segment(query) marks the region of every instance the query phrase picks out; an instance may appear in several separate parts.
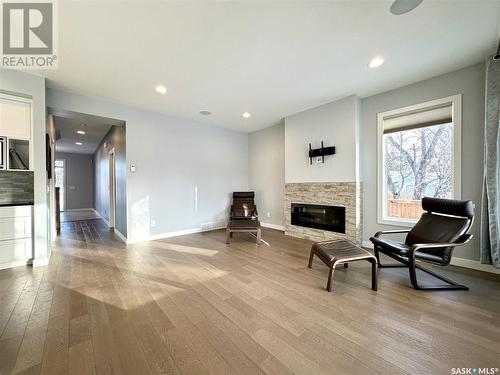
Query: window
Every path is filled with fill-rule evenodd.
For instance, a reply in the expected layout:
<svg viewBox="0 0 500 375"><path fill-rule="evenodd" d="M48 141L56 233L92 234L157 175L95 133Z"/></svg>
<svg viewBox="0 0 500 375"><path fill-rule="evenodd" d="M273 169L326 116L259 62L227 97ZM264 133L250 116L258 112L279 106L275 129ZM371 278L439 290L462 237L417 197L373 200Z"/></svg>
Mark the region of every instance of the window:
<svg viewBox="0 0 500 375"><path fill-rule="evenodd" d="M378 196L378 217L380 223L402 225L411 225L422 215L421 200L424 196L444 198L460 198L460 172L461 96L455 96L383 113L378 114L378 177L379 183Z"/></svg>
<svg viewBox="0 0 500 375"><path fill-rule="evenodd" d="M60 207L60 211L65 211L65 160L63 159L56 159L55 162L54 172L55 174L55 187L59 187L60 188L59 192L60 202L59 201Z"/></svg>

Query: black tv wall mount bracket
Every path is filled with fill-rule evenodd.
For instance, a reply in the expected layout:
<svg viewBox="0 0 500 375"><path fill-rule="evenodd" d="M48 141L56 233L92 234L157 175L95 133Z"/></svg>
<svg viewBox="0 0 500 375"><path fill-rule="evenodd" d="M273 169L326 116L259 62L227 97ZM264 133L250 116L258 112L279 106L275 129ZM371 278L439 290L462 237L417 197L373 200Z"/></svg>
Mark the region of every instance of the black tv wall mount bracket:
<svg viewBox="0 0 500 375"><path fill-rule="evenodd" d="M321 147L316 149L312 149L311 143L309 143L309 159L311 166L313 163L313 158L321 157L321 163L325 163L325 156L329 155L333 155L336 153L335 148L335 146L325 147L324 146L323 141L321 141Z"/></svg>

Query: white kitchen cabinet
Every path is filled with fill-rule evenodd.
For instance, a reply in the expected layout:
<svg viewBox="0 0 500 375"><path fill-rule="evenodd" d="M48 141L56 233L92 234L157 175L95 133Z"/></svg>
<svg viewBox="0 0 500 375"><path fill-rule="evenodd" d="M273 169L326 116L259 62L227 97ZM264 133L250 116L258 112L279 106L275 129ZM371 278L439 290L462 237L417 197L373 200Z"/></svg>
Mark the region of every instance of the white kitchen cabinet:
<svg viewBox="0 0 500 375"><path fill-rule="evenodd" d="M0 207L0 269L27 264L33 258L32 233L32 206L7 206L5 207Z"/></svg>
<svg viewBox="0 0 500 375"><path fill-rule="evenodd" d="M32 131L33 127L32 120L32 100L24 97L0 93L0 169L15 170L32 170L33 164L33 152Z"/></svg>
<svg viewBox="0 0 500 375"><path fill-rule="evenodd" d="M31 139L31 100L20 97L16 97L11 95L0 94L0 136L4 136L8 138L16 139L29 140Z"/></svg>

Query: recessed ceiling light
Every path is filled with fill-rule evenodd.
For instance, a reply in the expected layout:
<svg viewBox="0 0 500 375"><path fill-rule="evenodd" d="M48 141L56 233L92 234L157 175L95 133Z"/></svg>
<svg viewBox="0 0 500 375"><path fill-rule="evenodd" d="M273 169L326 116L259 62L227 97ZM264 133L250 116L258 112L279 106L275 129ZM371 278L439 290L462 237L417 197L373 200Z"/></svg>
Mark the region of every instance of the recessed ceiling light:
<svg viewBox="0 0 500 375"><path fill-rule="evenodd" d="M391 6L390 8L390 12L395 15L401 15L407 13L411 11L421 4L423 0L395 0Z"/></svg>
<svg viewBox="0 0 500 375"><path fill-rule="evenodd" d="M81 146L82 144L82 142L75 142L75 144Z"/></svg>
<svg viewBox="0 0 500 375"><path fill-rule="evenodd" d="M199 113L202 115L209 116L207 115L211 115L211 112L207 110L201 110Z"/></svg>
<svg viewBox="0 0 500 375"><path fill-rule="evenodd" d="M241 115L245 118L248 118L252 115L248 112L245 112Z"/></svg>
<svg viewBox="0 0 500 375"><path fill-rule="evenodd" d="M384 63L384 59L381 57L375 57L369 62L368 66L371 68L375 68L380 66Z"/></svg>
<svg viewBox="0 0 500 375"><path fill-rule="evenodd" d="M162 85L157 85L155 89L158 93L162 94L166 94L167 93L167 89L166 87Z"/></svg>
<svg viewBox="0 0 500 375"><path fill-rule="evenodd" d="M82 135L86 134L86 132L81 130L78 130L77 133Z"/></svg>

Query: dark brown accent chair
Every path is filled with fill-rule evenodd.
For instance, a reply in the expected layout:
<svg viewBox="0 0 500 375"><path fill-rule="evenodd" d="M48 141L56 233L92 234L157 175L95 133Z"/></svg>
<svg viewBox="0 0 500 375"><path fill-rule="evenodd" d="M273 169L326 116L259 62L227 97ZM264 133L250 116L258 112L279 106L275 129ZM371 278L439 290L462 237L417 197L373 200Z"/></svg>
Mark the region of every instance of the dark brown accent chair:
<svg viewBox="0 0 500 375"><path fill-rule="evenodd" d="M453 249L466 243L473 237L467 233L471 226L474 218L474 204L471 200L466 201L423 197L422 206L424 212L419 220L411 230L378 231L370 240L374 245L374 250L379 267L408 267L411 281L414 288L420 290L468 290L467 286L461 285L421 266L415 262L421 260L443 266L448 265L451 261ZM418 284L416 269L423 271L447 283L447 284L422 286ZM380 238L383 234L408 233L404 242L400 242L384 238ZM403 264L381 264L379 256L380 252L398 261Z"/></svg>
<svg viewBox="0 0 500 375"><path fill-rule="evenodd" d="M233 192L233 203L231 207L230 218L226 228L226 243L229 244L232 237L233 232L244 232L255 233L257 240L257 244L261 244L261 228L257 210L254 200L255 192Z"/></svg>

